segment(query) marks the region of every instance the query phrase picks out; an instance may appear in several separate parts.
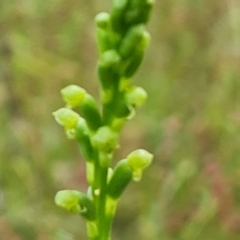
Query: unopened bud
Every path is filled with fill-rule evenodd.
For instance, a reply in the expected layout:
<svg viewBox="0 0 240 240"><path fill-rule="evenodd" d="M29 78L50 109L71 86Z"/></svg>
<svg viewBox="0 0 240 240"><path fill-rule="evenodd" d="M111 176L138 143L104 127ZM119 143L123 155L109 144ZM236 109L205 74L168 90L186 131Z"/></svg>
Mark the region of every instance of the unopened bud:
<svg viewBox="0 0 240 240"><path fill-rule="evenodd" d="M113 66L119 62L120 61L120 57L118 53L114 50L108 50L104 52L101 57L99 64L104 67L109 67Z"/></svg>
<svg viewBox="0 0 240 240"><path fill-rule="evenodd" d="M57 193L55 197L55 201L56 205L61 207L73 213L76 213L80 214L85 218L90 221L95 220L96 216L95 208L93 203L89 197L85 194L75 190L62 190Z"/></svg>
<svg viewBox="0 0 240 240"><path fill-rule="evenodd" d="M117 146L117 140L118 136L116 132L113 131L110 127L104 126L100 128L99 128L96 133L92 138L92 144L98 148L101 151L108 153L112 152Z"/></svg>
<svg viewBox="0 0 240 240"><path fill-rule="evenodd" d="M58 192L57 193L55 197L55 201L56 205L65 209L71 212L72 213L80 213L80 207L79 202L80 194L78 191L72 190L62 190Z"/></svg>
<svg viewBox="0 0 240 240"><path fill-rule="evenodd" d="M153 154L152 154L147 151L142 149L138 149L130 153L127 157L127 161L129 165L132 169L133 173L133 180L135 181L139 181L141 180L142 172L146 167L150 165L153 159Z"/></svg>
<svg viewBox="0 0 240 240"><path fill-rule="evenodd" d="M127 92L126 95L125 94L127 104L128 104L134 107L140 106L144 103L147 98L147 92L141 87L132 86Z"/></svg>
<svg viewBox="0 0 240 240"><path fill-rule="evenodd" d="M138 149L130 153L127 157L128 164L134 169L143 169L150 165L153 159L153 154L152 154L147 151L143 149Z"/></svg>
<svg viewBox="0 0 240 240"><path fill-rule="evenodd" d="M105 12L102 12L98 14L95 17L95 21L96 23L98 28L106 29L109 25L110 21L110 14Z"/></svg>
<svg viewBox="0 0 240 240"><path fill-rule="evenodd" d="M65 128L66 130L75 128L75 127L77 123L79 118L80 118L79 114L78 114L72 110L68 108L60 108L60 109L52 113L57 123Z"/></svg>
<svg viewBox="0 0 240 240"><path fill-rule="evenodd" d="M85 89L82 88L76 85L69 85L61 90L61 93L64 101L67 105L69 107L74 107L79 106L85 97L87 93L86 93Z"/></svg>
<svg viewBox="0 0 240 240"><path fill-rule="evenodd" d="M128 185L132 178L133 172L127 161L125 159L120 161L119 161L114 169L113 173L110 180L108 184L108 190L107 188L108 194L109 196L114 199L118 199L121 195L125 189L127 185Z"/></svg>
<svg viewBox="0 0 240 240"><path fill-rule="evenodd" d="M129 29L122 41L119 49L120 57L121 55L122 59L126 59L130 57L134 52L137 46L138 48L140 43L141 44L145 34L144 35L145 30L145 26L141 24L133 26Z"/></svg>

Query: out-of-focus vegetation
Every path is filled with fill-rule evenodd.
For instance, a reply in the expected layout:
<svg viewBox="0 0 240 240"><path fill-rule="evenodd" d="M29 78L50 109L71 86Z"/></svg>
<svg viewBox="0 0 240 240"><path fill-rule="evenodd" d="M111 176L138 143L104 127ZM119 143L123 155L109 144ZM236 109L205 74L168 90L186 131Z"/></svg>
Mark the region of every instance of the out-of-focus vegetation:
<svg viewBox="0 0 240 240"><path fill-rule="evenodd" d="M173 0L165 1L157 0L149 26L152 37L152 41L143 65L134 80L137 85L144 86L149 94L148 102L135 118L126 125L122 140L122 146L115 158L119 159L136 148L143 147L155 153L155 161L146 173L141 183L131 185L121 200L113 231L113 240L201 240L236 240L240 239L240 30L240 2L236 0ZM79 84L96 96L98 95L98 84L95 71L97 58L95 38L94 16L100 11L109 10L109 0L94 1L88 0L50 0L46 1L34 0L1 0L0 7L0 176L0 239L22 240L65 240L86 239L84 221L78 216L72 216L55 206L53 199L57 190L67 188L86 190L84 162L81 158L76 144L67 140L62 131L53 120L51 112L63 105L59 93L60 89L71 83Z"/></svg>

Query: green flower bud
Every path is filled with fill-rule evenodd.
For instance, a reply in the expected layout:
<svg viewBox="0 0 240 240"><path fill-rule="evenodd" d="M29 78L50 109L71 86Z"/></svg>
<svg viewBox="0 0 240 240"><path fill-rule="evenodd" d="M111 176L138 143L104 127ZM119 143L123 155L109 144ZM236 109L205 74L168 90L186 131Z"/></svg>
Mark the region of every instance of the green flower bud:
<svg viewBox="0 0 240 240"><path fill-rule="evenodd" d="M85 119L87 123L89 128L94 131L98 129L102 124L102 122L98 107L98 106L94 97L89 94L86 94L86 95L82 102L80 106L80 111L82 115Z"/></svg>
<svg viewBox="0 0 240 240"><path fill-rule="evenodd" d="M61 90L61 93L64 101L67 105L69 107L74 107L79 106L85 97L86 95L86 90L76 85L69 85Z"/></svg>
<svg viewBox="0 0 240 240"><path fill-rule="evenodd" d="M126 35L121 43L119 50L120 56L123 58L121 59L126 59L130 57L134 52L136 48L137 47L138 47L144 37L145 27L145 26L141 24L132 27L129 29Z"/></svg>
<svg viewBox="0 0 240 240"><path fill-rule="evenodd" d="M101 151L103 152L110 153L115 149L117 148L117 143L118 137L117 133L113 131L110 127L106 126L103 126L98 129L96 133L92 138L92 144Z"/></svg>
<svg viewBox="0 0 240 240"><path fill-rule="evenodd" d="M119 76L118 69L118 64L120 61L120 57L117 51L110 49L112 50L108 50L103 53L98 63L98 74L103 90L108 92L109 93L107 95L105 92L105 98L104 102L106 102L106 95L110 96L110 99L112 96L110 95L112 94L108 95L113 92L113 88L118 84Z"/></svg>
<svg viewBox="0 0 240 240"><path fill-rule="evenodd" d="M107 90L110 94L111 95L107 94L109 100L109 95L111 100L111 97L112 89L117 83L118 85L119 75L114 66L108 66L110 67L103 66L99 61L98 66L98 70L97 68L99 79L100 79L101 85L105 92ZM108 91L109 90L111 91ZM105 101L106 103L106 100Z"/></svg>
<svg viewBox="0 0 240 240"><path fill-rule="evenodd" d="M81 211L79 203L80 193L80 192L73 190L62 190L58 192L57 193L55 197L55 201L56 205L65 209L71 212L72 213L80 213Z"/></svg>
<svg viewBox="0 0 240 240"><path fill-rule="evenodd" d="M112 5L111 18L112 28L117 32L123 32L126 28L127 27L124 20L124 15L127 8L128 2L128 0L114 0L112 1Z"/></svg>
<svg viewBox="0 0 240 240"><path fill-rule="evenodd" d="M132 169L143 169L150 165L153 159L153 154L152 154L147 151L143 149L138 149L132 152L127 156L127 160L129 165Z"/></svg>
<svg viewBox="0 0 240 240"><path fill-rule="evenodd" d="M107 189L108 195L114 199L118 199L121 195L124 190L131 180L132 178L132 168L131 168L126 160L127 159L125 159L118 162L114 170L111 178L108 184L108 188Z"/></svg>
<svg viewBox="0 0 240 240"><path fill-rule="evenodd" d="M82 116L85 118L90 129L94 131L100 127L102 123L101 122L101 118L96 101L95 101L94 97L89 94L82 88L75 85L70 85L62 90L61 92L65 102L67 103L67 105L72 107L79 106ZM67 130L71 127L67 125L71 125L70 120L74 120L73 128L76 124L79 117L79 115L78 115L71 110L67 108L62 108L65 110L59 110L53 113L54 117L55 115L56 120L59 124L65 126ZM78 117L77 119L76 117L77 115ZM75 115L75 118L74 117L73 115Z"/></svg>
<svg viewBox="0 0 240 240"><path fill-rule="evenodd" d="M131 78L135 73L141 64L143 60L144 56L145 50L149 44L151 38L149 33L146 31L144 31L143 34L142 39L136 47L134 51L131 56L129 56L127 60L123 69L122 74L125 78Z"/></svg>
<svg viewBox="0 0 240 240"><path fill-rule="evenodd" d="M119 42L120 36L114 32L110 29L98 28L97 31L97 39L98 49L101 54L108 50L113 49L115 48L117 43Z"/></svg>
<svg viewBox="0 0 240 240"><path fill-rule="evenodd" d="M108 50L104 52L101 57L100 62L99 62L101 66L106 67L108 67L116 65L120 61L120 57L118 53L116 52L118 51L112 50Z"/></svg>
<svg viewBox="0 0 240 240"><path fill-rule="evenodd" d="M97 25L98 28L105 29L108 27L109 27L110 21L110 14L105 12L102 12L98 14L95 17L95 21Z"/></svg>
<svg viewBox="0 0 240 240"><path fill-rule="evenodd" d="M72 110L68 108L60 108L60 109L52 113L57 123L65 128L66 130L75 128L79 118L81 117L78 114Z"/></svg>
<svg viewBox="0 0 240 240"><path fill-rule="evenodd" d="M130 58L129 58L125 68L122 74L123 74L124 77L128 79L129 78L130 78L135 74L142 62L144 57L144 50L138 49L137 49Z"/></svg>
<svg viewBox="0 0 240 240"><path fill-rule="evenodd" d="M128 105L135 107L141 106L145 101L147 97L147 92L141 87L132 86L126 93L125 98Z"/></svg>
<svg viewBox="0 0 240 240"><path fill-rule="evenodd" d="M66 209L67 210L73 213L77 213L81 214L84 218L90 221L91 221L95 220L96 216L95 208L93 203L89 198L87 195L75 190L62 190L57 193L55 197L55 201L56 205Z"/></svg>
<svg viewBox="0 0 240 240"><path fill-rule="evenodd" d="M150 165L153 159L153 155L145 150L141 149L139 149L134 151L127 156L127 161L133 172L133 180L135 181L139 181L141 180L142 172L146 167Z"/></svg>

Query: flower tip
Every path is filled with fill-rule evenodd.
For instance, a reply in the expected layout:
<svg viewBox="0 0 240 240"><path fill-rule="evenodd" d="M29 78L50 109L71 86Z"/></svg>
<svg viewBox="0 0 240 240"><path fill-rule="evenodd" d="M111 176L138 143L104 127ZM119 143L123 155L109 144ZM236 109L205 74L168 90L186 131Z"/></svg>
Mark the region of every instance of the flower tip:
<svg viewBox="0 0 240 240"><path fill-rule="evenodd" d="M76 85L70 85L64 88L60 91L63 99L65 103L66 103L68 107L74 107L79 106L85 97L86 95L86 90Z"/></svg>
<svg viewBox="0 0 240 240"><path fill-rule="evenodd" d="M151 163L153 159L153 154L152 154L147 151L143 149L139 149L130 153L127 157L128 164L132 167L133 170L142 170L151 164Z"/></svg>
<svg viewBox="0 0 240 240"><path fill-rule="evenodd" d="M141 87L132 86L127 92L126 95L126 100L128 104L134 106L132 107L137 107L142 105L146 100L148 95L146 91Z"/></svg>
<svg viewBox="0 0 240 240"><path fill-rule="evenodd" d="M110 14L105 12L100 12L102 13L98 13L95 17L95 21L98 27L104 29L106 29L108 27L110 20Z"/></svg>
<svg viewBox="0 0 240 240"><path fill-rule="evenodd" d="M56 195L54 200L56 205L65 209L73 213L79 213L80 211L79 202L79 198L80 196L78 191L72 190L60 190L62 191L58 191Z"/></svg>
<svg viewBox="0 0 240 240"><path fill-rule="evenodd" d="M80 117L77 113L72 110L68 108L61 108L51 114L53 114L53 116L58 124L66 128L67 129L71 129L75 128L76 125Z"/></svg>
<svg viewBox="0 0 240 240"><path fill-rule="evenodd" d="M118 137L117 133L113 131L110 127L106 126L102 126L104 127L99 128L95 135L92 138L92 144L98 148L100 150L104 152L110 153L111 152L115 149L117 148L117 141Z"/></svg>

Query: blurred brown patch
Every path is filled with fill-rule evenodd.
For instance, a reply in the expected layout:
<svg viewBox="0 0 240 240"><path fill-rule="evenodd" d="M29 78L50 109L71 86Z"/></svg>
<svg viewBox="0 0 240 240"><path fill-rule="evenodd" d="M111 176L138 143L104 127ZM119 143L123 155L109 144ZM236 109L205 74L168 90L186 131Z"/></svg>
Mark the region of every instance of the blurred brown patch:
<svg viewBox="0 0 240 240"><path fill-rule="evenodd" d="M17 235L11 227L11 226L4 218L0 218L0 238L3 240L8 240L6 239L13 240L19 240L22 239L18 236Z"/></svg>
<svg viewBox="0 0 240 240"><path fill-rule="evenodd" d="M216 199L217 207L217 213L221 222L229 231L240 232L240 215L236 213L235 206L235 204L233 196L233 191L226 177L223 173L220 166L216 160L217 159L213 156L208 156L205 160L204 167L204 171L209 182L211 191L214 199Z"/></svg>

